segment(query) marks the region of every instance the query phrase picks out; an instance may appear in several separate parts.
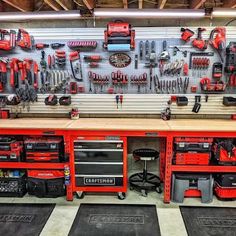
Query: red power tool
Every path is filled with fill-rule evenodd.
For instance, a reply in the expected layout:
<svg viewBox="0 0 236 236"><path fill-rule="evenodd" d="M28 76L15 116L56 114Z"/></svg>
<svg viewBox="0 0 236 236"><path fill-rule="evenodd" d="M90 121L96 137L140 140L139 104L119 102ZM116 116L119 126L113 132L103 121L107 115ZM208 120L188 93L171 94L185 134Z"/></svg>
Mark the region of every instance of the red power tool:
<svg viewBox="0 0 236 236"><path fill-rule="evenodd" d="M10 30L10 33L9 31L0 29L0 49L8 51L14 48L15 48L16 44L16 32L14 30ZM8 40L7 38L8 36Z"/></svg>
<svg viewBox="0 0 236 236"><path fill-rule="evenodd" d="M182 40L186 42L190 40L190 39L194 34L194 32L188 28L181 28L181 33L182 31L181 38Z"/></svg>
<svg viewBox="0 0 236 236"><path fill-rule="evenodd" d="M19 86L19 81L18 74L19 70L18 65L19 59L17 58L12 58L10 62L10 83L11 87L16 88L20 87Z"/></svg>
<svg viewBox="0 0 236 236"><path fill-rule="evenodd" d="M17 38L17 45L22 48L25 49L31 49L33 48L34 40L33 36L30 36L28 32L23 29L19 29L18 31Z"/></svg>
<svg viewBox="0 0 236 236"><path fill-rule="evenodd" d="M223 27L217 27L211 31L209 42L212 47L217 50L218 53L222 62L224 61L224 53L226 42L226 29Z"/></svg>
<svg viewBox="0 0 236 236"><path fill-rule="evenodd" d="M104 31L104 48L109 50L109 45L114 44L120 45L121 44L126 44L130 45L130 49L133 50L135 47L135 30L132 30L132 28L130 24L125 22L111 22L107 24L107 30Z"/></svg>
<svg viewBox="0 0 236 236"><path fill-rule="evenodd" d="M197 38L192 41L192 43L193 47L197 48L201 50L206 50L208 45L208 41L207 40L203 40L202 37L202 32L207 30L204 28L198 28L198 33Z"/></svg>

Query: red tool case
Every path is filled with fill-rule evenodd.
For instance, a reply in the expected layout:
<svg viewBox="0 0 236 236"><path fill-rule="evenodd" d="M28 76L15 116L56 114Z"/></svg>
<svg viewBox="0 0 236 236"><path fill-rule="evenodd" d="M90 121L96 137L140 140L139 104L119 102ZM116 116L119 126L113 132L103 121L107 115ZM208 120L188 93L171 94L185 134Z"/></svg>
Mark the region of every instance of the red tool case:
<svg viewBox="0 0 236 236"><path fill-rule="evenodd" d="M214 188L215 194L218 198L223 199L236 199L236 174L234 173L230 174L226 174L218 175L215 177L215 186Z"/></svg>
<svg viewBox="0 0 236 236"><path fill-rule="evenodd" d="M173 160L174 164L179 165L208 165L210 161L211 157L211 151L213 139L211 138L189 138L181 137L179 138L175 138L175 155Z"/></svg>
<svg viewBox="0 0 236 236"><path fill-rule="evenodd" d="M30 138L25 140L24 143L25 150L26 156L26 161L35 162L60 162L64 161L64 146L63 139L59 137L44 137L42 138Z"/></svg>
<svg viewBox="0 0 236 236"><path fill-rule="evenodd" d="M15 138L7 137L0 137L0 161L4 161L8 162L9 161L16 162L21 161L22 156L23 152L23 143L14 139Z"/></svg>

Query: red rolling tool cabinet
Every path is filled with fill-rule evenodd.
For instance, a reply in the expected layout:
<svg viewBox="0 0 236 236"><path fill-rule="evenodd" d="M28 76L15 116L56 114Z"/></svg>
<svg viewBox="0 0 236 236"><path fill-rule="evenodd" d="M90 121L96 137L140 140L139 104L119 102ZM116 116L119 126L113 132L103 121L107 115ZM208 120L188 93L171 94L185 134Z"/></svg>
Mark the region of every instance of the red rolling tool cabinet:
<svg viewBox="0 0 236 236"><path fill-rule="evenodd" d="M83 198L85 192L116 192L121 200L125 198L125 194L127 190L127 139L123 137L112 138L110 139L106 137L85 137L79 136L73 138L72 143L73 151L71 157L71 161L72 165L71 169L73 190L77 192L76 193L78 198Z"/></svg>

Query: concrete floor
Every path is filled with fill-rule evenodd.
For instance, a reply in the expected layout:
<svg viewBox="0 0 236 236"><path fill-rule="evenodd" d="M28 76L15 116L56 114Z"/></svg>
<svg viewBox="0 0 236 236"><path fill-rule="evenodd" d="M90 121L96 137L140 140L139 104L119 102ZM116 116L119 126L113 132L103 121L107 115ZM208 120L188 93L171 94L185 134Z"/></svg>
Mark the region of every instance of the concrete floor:
<svg viewBox="0 0 236 236"><path fill-rule="evenodd" d="M53 211L40 236L67 236L77 212L78 209L81 203L102 203L125 204L155 204L156 206L159 221L161 233L162 236L187 236L184 224L181 215L179 208L180 204L170 203L172 204L163 204L163 195L152 192L148 194L148 197L143 197L138 193L134 191L128 191L126 199L122 201L117 199L116 195L112 194L100 195L89 194L85 195L84 199L76 199L75 197L73 202L66 201L64 197L53 199L46 198L42 199L34 197L27 195L22 198L0 198L0 203L56 203L56 206ZM218 201L215 197L212 203L208 204L202 204L198 198L189 198L185 200L183 205L206 206L219 206L236 207L236 201L225 202L223 201Z"/></svg>

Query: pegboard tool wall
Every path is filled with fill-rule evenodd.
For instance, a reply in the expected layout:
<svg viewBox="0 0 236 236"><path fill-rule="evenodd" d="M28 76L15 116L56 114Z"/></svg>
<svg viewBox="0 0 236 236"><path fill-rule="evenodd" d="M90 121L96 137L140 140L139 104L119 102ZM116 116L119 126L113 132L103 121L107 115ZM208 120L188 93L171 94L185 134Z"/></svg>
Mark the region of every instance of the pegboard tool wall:
<svg viewBox="0 0 236 236"><path fill-rule="evenodd" d="M226 90L224 94L208 94L208 102L205 102L205 94L201 94L199 83L201 77L207 77L211 78L212 68L198 72L189 71L189 83L188 90L184 94L178 91L174 93L165 91L156 93L153 85L150 91L149 82L150 82L149 73L149 68L144 67L146 60L138 58L138 69L135 69L135 54L139 55L139 41L155 41L155 50L157 58L163 49L162 44L163 40L167 40L167 49L171 55L170 62L182 59L189 64L189 53L187 53L187 57L183 57L182 53L178 52L176 56L173 56L173 49L168 46L189 45L191 43L184 43L180 38L180 27L157 28L155 27L135 28L136 38L136 47L134 51L126 52L131 58L131 64L124 68L116 68L109 64L108 57L115 52L109 52L102 47L104 40L104 28L76 28L38 29L26 29L30 34L34 36L35 43L43 43L48 44L57 42L66 44L69 40L96 40L98 44L97 49L87 52L81 52L81 57L83 78L83 82L79 83L85 87L85 93L81 93L72 95L72 104L69 106L63 106L59 105L53 106L45 106L44 99L50 94L46 94L39 93L37 102L31 104L29 111L20 104L17 106L9 106L12 112L16 112L24 114L47 114L52 117L55 114L64 114L69 112L72 107L78 107L81 115L85 114L94 115L102 114L107 116L112 115L126 114L130 115L147 114L160 114L163 109L167 107L167 102L170 98L172 94L178 96L187 96L189 101L187 106L181 107L172 102L171 107L172 114L177 115L193 115L192 109L195 95L202 95L201 109L196 116L203 115L213 115L217 114L222 115L233 114L236 112L235 107L227 107L222 104L222 100L223 96L233 96L236 90L231 88ZM147 72L148 78L148 84L140 88L140 92L138 94L138 87L129 83L122 91L119 87L115 88L115 93L123 93L123 104L117 107L115 99L116 94L107 94L105 85L101 93L101 86L93 87L92 93L89 89L89 85L88 72L91 71L103 75L111 75L111 73L118 70L129 76L129 82L131 75L140 75ZM41 50L37 50L25 51L17 47L15 50L8 52L1 51L1 57L6 56L10 58L15 57L22 59L27 58L31 58L39 63L41 56ZM89 68L88 64L83 59L83 55L100 55L102 58L98 68ZM227 44L232 41L236 41L236 27L227 27L226 32ZM171 81L175 80L180 76L160 75L158 66L153 68L153 75L157 74L160 80ZM216 51L210 59L210 65L220 60ZM203 32L203 38L207 40L213 27L207 27L205 32ZM64 69L67 75L71 75L71 71L68 59ZM190 89L191 85L198 85L197 93L191 93ZM8 86L2 95L14 93L8 84ZM55 53L50 47L44 49L46 55ZM66 46L61 49L65 50L68 58L68 54L71 50ZM56 95L60 97L64 94L60 90ZM192 48L186 48L187 51L198 51ZM208 52L214 51L209 45L207 51ZM192 31L197 32L197 28L191 27ZM224 74L223 81L228 80ZM69 81L75 81L71 76ZM185 77L181 73L180 77ZM57 68L54 70L62 70ZM196 37L196 33L193 37Z"/></svg>

